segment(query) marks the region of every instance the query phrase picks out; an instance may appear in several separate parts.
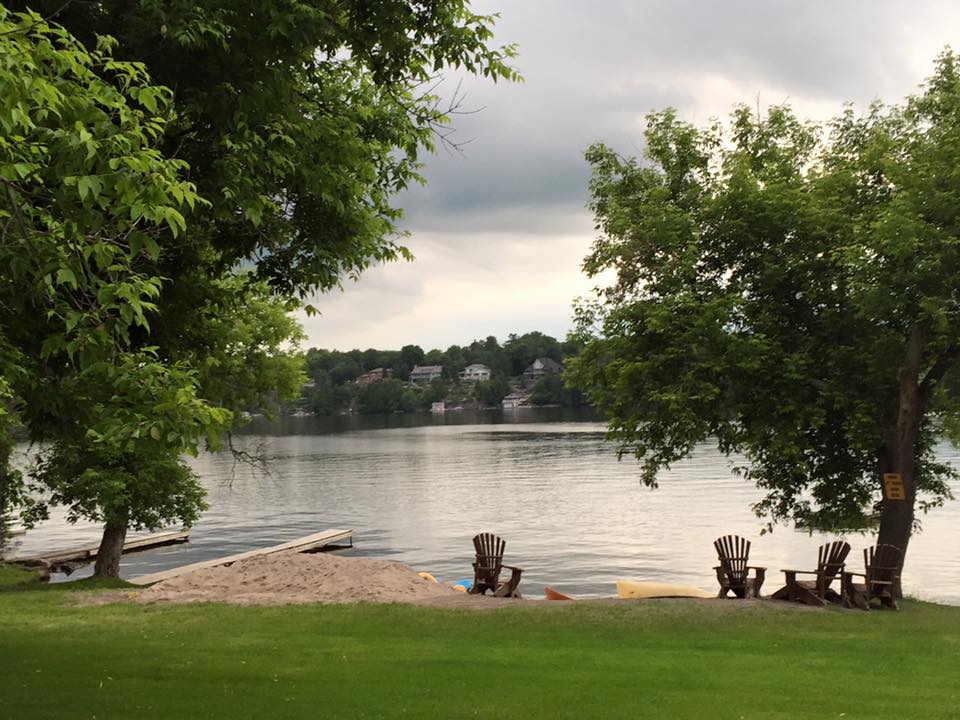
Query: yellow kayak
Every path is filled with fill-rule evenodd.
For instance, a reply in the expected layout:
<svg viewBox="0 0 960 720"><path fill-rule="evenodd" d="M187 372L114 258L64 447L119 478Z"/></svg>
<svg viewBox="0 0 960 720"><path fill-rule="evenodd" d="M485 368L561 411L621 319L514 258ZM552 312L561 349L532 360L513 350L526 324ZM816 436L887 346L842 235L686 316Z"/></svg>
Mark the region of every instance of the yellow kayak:
<svg viewBox="0 0 960 720"><path fill-rule="evenodd" d="M627 599L656 598L675 597L708 598L716 597L716 593L711 593L695 587L657 582L618 579L616 582L618 599Z"/></svg>

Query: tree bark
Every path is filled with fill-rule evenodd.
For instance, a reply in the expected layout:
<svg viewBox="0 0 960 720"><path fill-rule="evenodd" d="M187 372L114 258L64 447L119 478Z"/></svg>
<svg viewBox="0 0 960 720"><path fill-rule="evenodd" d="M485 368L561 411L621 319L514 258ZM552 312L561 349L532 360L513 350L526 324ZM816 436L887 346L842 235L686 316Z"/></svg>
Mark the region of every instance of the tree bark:
<svg viewBox="0 0 960 720"><path fill-rule="evenodd" d="M98 551L94 572L94 577L103 578L118 578L122 552L128 526L128 514L125 510L116 517L110 520L106 524Z"/></svg>
<svg viewBox="0 0 960 720"><path fill-rule="evenodd" d="M924 331L915 324L910 331L904 364L899 371L899 393L896 420L884 432L884 443L878 454L878 478L883 488L883 474L898 473L903 483L905 498L901 500L883 498L878 540L878 544L889 544L901 549L900 571L903 566L913 527L916 490L916 471L917 449L921 423L926 412L927 396L920 384L920 377L925 345ZM903 595L899 581L895 590L896 597Z"/></svg>

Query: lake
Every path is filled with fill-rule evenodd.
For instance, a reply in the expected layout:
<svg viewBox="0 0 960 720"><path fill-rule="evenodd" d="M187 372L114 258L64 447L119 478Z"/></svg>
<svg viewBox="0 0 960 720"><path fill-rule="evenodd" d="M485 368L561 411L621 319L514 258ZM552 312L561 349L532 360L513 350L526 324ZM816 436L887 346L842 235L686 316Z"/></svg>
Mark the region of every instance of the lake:
<svg viewBox="0 0 960 720"><path fill-rule="evenodd" d="M721 534L735 533L752 540L751 564L767 566L767 594L781 585L780 568L813 569L819 544L831 538L777 527L772 534L760 535L763 524L749 508L761 495L753 485L732 475L732 462L708 445L698 446L692 456L661 475L659 489L642 488L635 460L617 461L612 446L603 440L604 425L580 413L557 408L379 417L287 418L275 426L258 420L237 441L238 446L267 455L271 474L255 473L228 454L206 454L192 462L209 493L210 508L192 530L190 543L125 556L121 572L128 577L273 544L332 527L355 529L355 555L387 557L452 581L472 577L472 535L492 531L507 540L505 563L525 568L522 591L539 597L545 584L577 596L613 595L616 577L692 584L712 591L715 587L713 540ZM960 605L960 503L953 502L923 518L924 530L911 541L904 580L905 592L926 599ZM98 541L98 528L89 524L69 526L60 514L23 537L19 551L25 553ZM862 549L873 542L872 536L850 535L852 569L862 571ZM946 444L938 449L942 459L960 462L960 453ZM72 577L89 575L91 567L79 569Z"/></svg>

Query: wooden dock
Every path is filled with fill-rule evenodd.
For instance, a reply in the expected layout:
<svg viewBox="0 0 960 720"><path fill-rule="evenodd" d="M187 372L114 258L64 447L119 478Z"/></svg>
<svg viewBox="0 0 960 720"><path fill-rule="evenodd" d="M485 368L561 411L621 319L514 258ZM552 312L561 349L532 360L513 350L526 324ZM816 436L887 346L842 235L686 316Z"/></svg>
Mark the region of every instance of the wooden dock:
<svg viewBox="0 0 960 720"><path fill-rule="evenodd" d="M228 565L244 559L286 551L301 553L352 547L353 530L331 529L273 546L244 552L220 558L195 563L130 579L129 582L138 585L148 585L199 569ZM344 546L340 543L349 540L349 546Z"/></svg>
<svg viewBox="0 0 960 720"><path fill-rule="evenodd" d="M95 559L98 553L99 548L99 544L76 548L47 551L38 554L7 559L7 563L28 564L56 565L62 563L80 562L81 563ZM189 541L189 531L172 531L134 538L125 542L123 548L123 554Z"/></svg>
<svg viewBox="0 0 960 720"><path fill-rule="evenodd" d="M21 526L18 519L12 515L8 515L0 518L0 522L5 526L7 535L11 537L16 536L23 535L26 533L26 529Z"/></svg>

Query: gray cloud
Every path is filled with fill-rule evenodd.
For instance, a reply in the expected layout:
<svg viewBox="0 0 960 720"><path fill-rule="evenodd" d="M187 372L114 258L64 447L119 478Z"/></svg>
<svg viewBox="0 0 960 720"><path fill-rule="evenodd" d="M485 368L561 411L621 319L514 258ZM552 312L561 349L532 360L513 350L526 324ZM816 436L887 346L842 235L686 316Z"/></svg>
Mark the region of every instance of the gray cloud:
<svg viewBox="0 0 960 720"><path fill-rule="evenodd" d="M789 101L803 115L822 120L834 115L848 99L862 107L877 97L896 103L930 73L932 60L960 25L960 7L951 2L866 1L686 0L650 2L564 0L484 1L474 3L474 12L502 12L496 41L519 43L521 55L517 64L527 81L513 86L464 77L465 107L483 111L454 118L458 140L472 139L461 155L441 151L426 160L427 187L412 189L399 198L417 263L377 268L349 290L319 299L326 316L307 325L314 345L345 348L363 342L385 346L406 332L423 345L461 343L477 337L527 329L568 328L570 298L588 287L578 268L592 238L592 221L586 208L589 173L582 151L599 140L629 155L642 153L643 117L651 110L674 105L683 119L700 124L726 115L738 101L764 106ZM453 88L458 80L454 73L445 86Z"/></svg>

